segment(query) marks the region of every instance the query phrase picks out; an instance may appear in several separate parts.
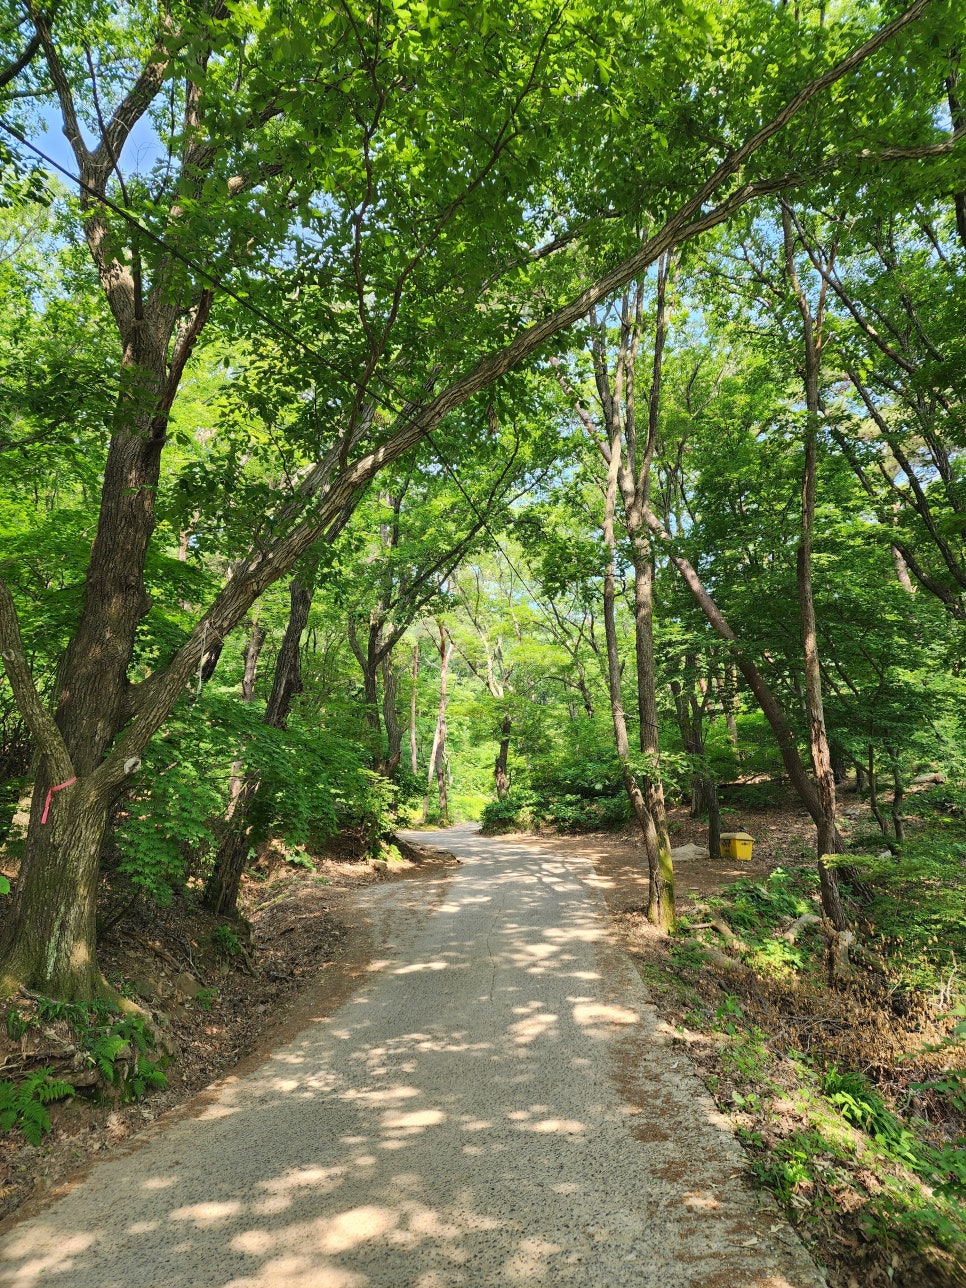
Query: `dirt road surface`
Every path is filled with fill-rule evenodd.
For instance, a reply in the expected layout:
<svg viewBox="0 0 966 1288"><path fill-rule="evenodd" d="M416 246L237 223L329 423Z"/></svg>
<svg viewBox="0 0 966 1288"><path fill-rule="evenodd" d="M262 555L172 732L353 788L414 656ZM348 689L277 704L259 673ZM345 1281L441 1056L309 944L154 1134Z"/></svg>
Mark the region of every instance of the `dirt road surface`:
<svg viewBox="0 0 966 1288"><path fill-rule="evenodd" d="M784 1219L748 1185L743 1154L679 1049L670 1044L629 959L614 945L590 860L502 838L486 839L467 826L410 838L447 848L464 861L451 876L381 885L359 892L374 922L378 952L359 987L327 1019L318 1019L247 1075L225 1080L216 1091L126 1154L100 1163L62 1199L14 1225L0 1243L0 1285L86 1288L455 1288L492 1285L664 1288L817 1288L825 1282Z"/></svg>

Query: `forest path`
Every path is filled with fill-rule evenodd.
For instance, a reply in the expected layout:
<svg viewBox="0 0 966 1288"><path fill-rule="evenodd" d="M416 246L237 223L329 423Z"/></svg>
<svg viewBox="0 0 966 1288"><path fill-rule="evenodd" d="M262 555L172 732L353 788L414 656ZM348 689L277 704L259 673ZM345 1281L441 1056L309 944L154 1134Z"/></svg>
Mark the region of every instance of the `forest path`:
<svg viewBox="0 0 966 1288"><path fill-rule="evenodd" d="M126 1155L101 1163L63 1199L13 1228L0 1245L0 1285L116 1288L450 1288L492 1285L694 1288L815 1288L824 1282L784 1219L749 1190L740 1149L680 1051L669 1044L633 965L613 943L590 861L459 828L410 838L446 846L465 863L447 879L383 884L363 892L386 942L370 976L329 1019L315 1022L246 1077L226 1080L194 1117L183 1117Z"/></svg>

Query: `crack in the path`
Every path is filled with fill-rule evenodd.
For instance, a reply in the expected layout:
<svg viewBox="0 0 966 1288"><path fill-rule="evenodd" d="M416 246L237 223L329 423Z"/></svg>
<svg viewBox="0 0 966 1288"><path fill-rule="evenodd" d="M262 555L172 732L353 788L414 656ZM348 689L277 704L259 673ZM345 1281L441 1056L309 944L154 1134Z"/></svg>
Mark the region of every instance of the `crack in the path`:
<svg viewBox="0 0 966 1288"><path fill-rule="evenodd" d="M491 965L491 981L488 1001L492 1004L494 994L497 965L491 949L490 938L504 913L507 890L504 888L500 905L487 932L486 941L487 950Z"/></svg>

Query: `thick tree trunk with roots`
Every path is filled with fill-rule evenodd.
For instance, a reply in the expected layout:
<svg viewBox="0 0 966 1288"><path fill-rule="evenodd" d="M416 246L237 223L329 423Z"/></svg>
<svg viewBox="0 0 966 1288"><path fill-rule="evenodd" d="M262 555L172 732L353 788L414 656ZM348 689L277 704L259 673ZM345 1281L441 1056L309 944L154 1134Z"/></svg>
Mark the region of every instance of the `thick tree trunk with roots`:
<svg viewBox="0 0 966 1288"><path fill-rule="evenodd" d="M32 827L27 839L19 879L15 888L15 916L31 926L32 934L11 936L7 941L0 970L0 989L8 993L25 981L40 992L67 1000L88 1000L98 996L113 996L97 965L95 926L99 859L109 811L106 802L87 798L80 783L52 797L46 825Z"/></svg>
<svg viewBox="0 0 966 1288"><path fill-rule="evenodd" d="M169 328L161 323L132 337L125 347L125 364L106 467L99 524L91 552L81 618L59 673L62 678L54 717L79 785L96 769L131 712L127 673L138 627L150 605L144 586L144 559L155 524L154 502L167 417L162 402ZM39 758L33 793L30 822L17 881L0 944L0 973L9 981L20 980L61 997L77 998L105 991L97 971L94 938L95 900L101 846L112 801L101 792L75 791L70 805L54 796L50 812L67 813L64 829L40 822L49 791L59 785L44 757Z"/></svg>

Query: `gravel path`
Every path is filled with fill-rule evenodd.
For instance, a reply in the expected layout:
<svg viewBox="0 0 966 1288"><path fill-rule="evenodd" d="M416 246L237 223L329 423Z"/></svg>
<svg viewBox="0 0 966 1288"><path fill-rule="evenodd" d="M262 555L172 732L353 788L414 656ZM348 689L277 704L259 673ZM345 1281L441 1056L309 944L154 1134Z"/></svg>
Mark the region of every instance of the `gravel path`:
<svg viewBox="0 0 966 1288"><path fill-rule="evenodd" d="M603 1288L817 1288L825 1282L774 1207L759 1203L743 1178L743 1155L683 1056L669 1044L634 968L612 943L589 861L459 829L411 838L445 845L465 861L449 879L385 884L364 892L384 939L383 960L371 962L371 976L328 1020L314 1023L247 1077L227 1080L196 1116L180 1119L125 1156L102 1162L67 1197L12 1229L0 1244L0 1285L97 1288L456 1288L461 1285L596 1286Z"/></svg>

